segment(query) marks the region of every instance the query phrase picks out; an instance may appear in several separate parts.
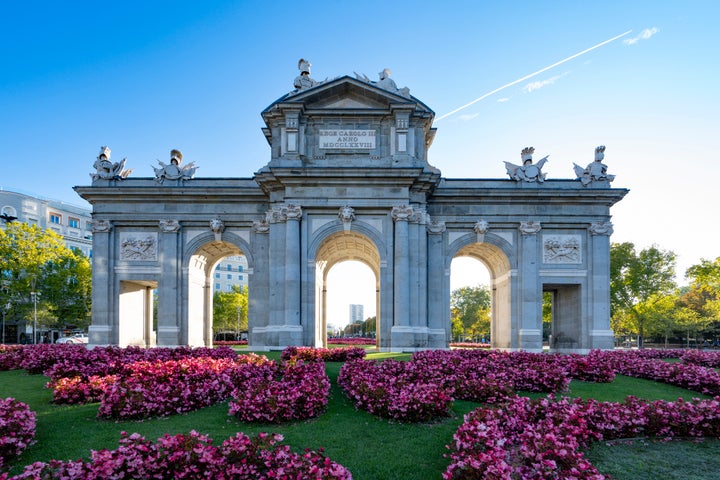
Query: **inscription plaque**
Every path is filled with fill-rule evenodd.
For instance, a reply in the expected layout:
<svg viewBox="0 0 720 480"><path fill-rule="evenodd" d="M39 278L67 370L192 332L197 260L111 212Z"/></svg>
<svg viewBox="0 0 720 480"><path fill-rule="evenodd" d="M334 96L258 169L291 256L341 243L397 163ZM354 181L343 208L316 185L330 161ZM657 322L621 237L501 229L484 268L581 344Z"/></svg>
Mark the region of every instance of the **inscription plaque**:
<svg viewBox="0 0 720 480"><path fill-rule="evenodd" d="M376 134L375 130L319 130L319 149L349 149L368 150L376 148Z"/></svg>

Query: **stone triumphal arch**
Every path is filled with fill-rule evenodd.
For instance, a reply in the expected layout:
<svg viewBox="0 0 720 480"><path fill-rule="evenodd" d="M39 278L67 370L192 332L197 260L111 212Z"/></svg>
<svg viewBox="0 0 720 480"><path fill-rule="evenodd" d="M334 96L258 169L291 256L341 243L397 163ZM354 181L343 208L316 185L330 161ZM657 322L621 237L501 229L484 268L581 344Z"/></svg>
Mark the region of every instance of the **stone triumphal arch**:
<svg viewBox="0 0 720 480"><path fill-rule="evenodd" d="M91 184L75 190L93 205L93 316L90 345L202 346L212 344L212 268L226 255L245 255L248 261L249 343L253 349L279 349L289 345L324 345L327 271L339 262L352 259L365 263L375 275L379 349L404 350L448 347L450 336L450 263L456 256L470 256L483 262L490 271L492 299L492 343L495 348L537 350L542 348L542 292L553 293L553 331L551 348L557 351L583 351L614 346L609 323L609 263L610 209L628 190L609 187L613 179L602 162L605 147L597 147L594 161L585 168L576 165L573 179L547 180L542 170L545 159L533 163L533 148L524 148L520 164L504 163L509 179L449 179L429 163L427 155L435 134L433 111L390 78L385 69L377 82L356 74L318 83L309 76L309 62L302 62L294 90L275 101L262 112L271 153L269 162L250 178L195 178L195 164L184 165L181 152L173 149L168 165L161 161L154 178L133 177L123 163L110 162L110 150L104 146L96 162Z"/></svg>

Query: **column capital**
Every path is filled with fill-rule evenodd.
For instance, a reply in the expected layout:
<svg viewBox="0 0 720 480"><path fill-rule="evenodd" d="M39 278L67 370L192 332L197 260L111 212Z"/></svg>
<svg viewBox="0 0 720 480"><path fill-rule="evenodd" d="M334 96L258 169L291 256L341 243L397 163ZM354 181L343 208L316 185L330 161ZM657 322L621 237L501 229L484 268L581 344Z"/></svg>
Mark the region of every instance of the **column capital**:
<svg viewBox="0 0 720 480"><path fill-rule="evenodd" d="M160 219L159 222L159 228L161 232L166 233L177 233L180 229L180 224L178 220L168 219Z"/></svg>
<svg viewBox="0 0 720 480"><path fill-rule="evenodd" d="M292 204L285 204L281 205L275 205L266 213L266 219L268 223L283 223L289 220L300 220L302 216L302 209L300 205Z"/></svg>
<svg viewBox="0 0 720 480"><path fill-rule="evenodd" d="M431 220L426 227L428 234L433 235L439 235L443 234L446 230L446 225L444 221Z"/></svg>
<svg viewBox="0 0 720 480"><path fill-rule="evenodd" d="M113 227L113 223L109 220L92 220L91 231L94 233L108 233Z"/></svg>
<svg viewBox="0 0 720 480"><path fill-rule="evenodd" d="M613 232L613 223L609 222L596 222L591 224L588 230L591 235L596 236L610 236Z"/></svg>
<svg viewBox="0 0 720 480"><path fill-rule="evenodd" d="M392 208L391 214L394 221L397 222L401 221L408 222L413 214L415 212L411 206L403 205L399 205Z"/></svg>
<svg viewBox="0 0 720 480"><path fill-rule="evenodd" d="M270 226L268 222L267 218L264 218L260 220L255 220L253 223L253 228L255 232L256 233L261 234L265 234L269 233Z"/></svg>
<svg viewBox="0 0 720 480"><path fill-rule="evenodd" d="M285 216L286 220L300 220L302 217L302 209L300 205L294 204L286 204L283 208L283 212Z"/></svg>
<svg viewBox="0 0 720 480"><path fill-rule="evenodd" d="M533 221L520 222L519 230L522 235L530 236L528 235L535 235L540 232L541 228L541 222Z"/></svg>

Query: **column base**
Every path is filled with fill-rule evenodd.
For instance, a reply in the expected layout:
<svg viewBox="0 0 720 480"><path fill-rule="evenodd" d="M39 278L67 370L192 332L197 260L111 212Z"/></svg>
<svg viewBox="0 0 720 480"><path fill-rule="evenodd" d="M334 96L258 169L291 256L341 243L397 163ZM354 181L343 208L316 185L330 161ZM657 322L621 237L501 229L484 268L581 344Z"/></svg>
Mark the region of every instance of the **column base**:
<svg viewBox="0 0 720 480"><path fill-rule="evenodd" d="M590 348L593 349L610 350L614 349L614 332L611 330L591 330L589 340Z"/></svg>
<svg viewBox="0 0 720 480"><path fill-rule="evenodd" d="M282 350L288 346L302 346L303 332L302 326L296 325L284 325L282 326L275 326L257 327L253 328L251 333L252 339L252 345L254 349L258 349L263 351L274 350Z"/></svg>

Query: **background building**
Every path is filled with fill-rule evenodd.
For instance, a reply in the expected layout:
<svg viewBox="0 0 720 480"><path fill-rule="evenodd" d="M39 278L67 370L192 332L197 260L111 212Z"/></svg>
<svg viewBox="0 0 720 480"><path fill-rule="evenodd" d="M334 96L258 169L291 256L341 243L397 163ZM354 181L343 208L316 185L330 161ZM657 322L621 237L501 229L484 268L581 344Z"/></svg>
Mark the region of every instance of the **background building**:
<svg viewBox="0 0 720 480"><path fill-rule="evenodd" d="M364 306L359 304L350 304L349 307L349 323L352 324L356 322L362 322L364 319Z"/></svg>
<svg viewBox="0 0 720 480"><path fill-rule="evenodd" d="M238 285L247 289L248 281L247 273L248 263L245 256L229 256L222 259L215 268L213 277L214 283L213 292L227 292L231 290L233 285Z"/></svg>
<svg viewBox="0 0 720 480"><path fill-rule="evenodd" d="M74 250L79 250L88 257L92 258L92 249L91 210L64 202L48 199L28 193L24 193L17 191L6 190L0 187L0 213L5 220L12 218L16 221L38 226L44 229L49 229L62 236L67 246ZM1 222L0 226L4 226L5 222Z"/></svg>

